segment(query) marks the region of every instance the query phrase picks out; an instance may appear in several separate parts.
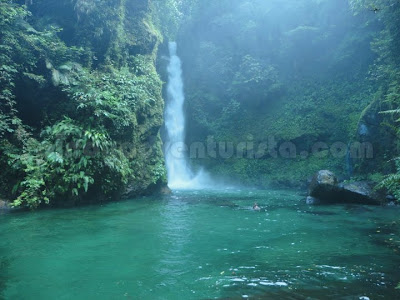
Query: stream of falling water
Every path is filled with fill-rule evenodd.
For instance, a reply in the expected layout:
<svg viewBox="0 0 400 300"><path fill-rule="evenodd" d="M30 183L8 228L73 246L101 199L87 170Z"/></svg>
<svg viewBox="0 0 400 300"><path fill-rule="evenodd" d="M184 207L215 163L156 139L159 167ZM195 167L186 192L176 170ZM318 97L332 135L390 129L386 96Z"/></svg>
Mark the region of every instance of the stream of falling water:
<svg viewBox="0 0 400 300"><path fill-rule="evenodd" d="M207 174L203 171L196 173L192 170L189 164L187 152L188 147L185 143L185 123L184 104L185 100L181 61L177 54L177 44L174 42L170 42L169 45L170 58L168 68L168 89L167 87L168 99L165 114L165 125L167 133L167 138L165 150L165 155L169 186L172 189L196 189L208 186L209 179Z"/></svg>

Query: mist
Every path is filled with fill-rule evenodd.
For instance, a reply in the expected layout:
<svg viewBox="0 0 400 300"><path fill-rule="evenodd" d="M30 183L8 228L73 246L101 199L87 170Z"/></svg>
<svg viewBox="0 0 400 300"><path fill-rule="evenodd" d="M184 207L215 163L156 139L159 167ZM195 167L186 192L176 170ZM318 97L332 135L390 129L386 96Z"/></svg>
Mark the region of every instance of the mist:
<svg viewBox="0 0 400 300"><path fill-rule="evenodd" d="M356 11L356 1L251 1L239 0L234 1L201 1L191 12L177 34L178 54L182 61L185 102L186 133L185 137L186 149L184 156L190 157L191 168L203 168L212 174L262 187L274 185L289 186L302 186L307 184L307 180L319 169L330 168L342 178L349 178L353 172L365 174L383 155L378 145L373 159L367 160L359 153L349 160L349 154L361 142L365 142L359 128L369 122L362 113L374 100L380 85L369 76L378 55L370 46L383 26L380 22L380 16L367 5ZM211 142L216 144L215 154L206 146ZM199 144L202 155L190 151ZM380 143L370 136L369 143ZM272 158L273 150L279 154ZM275 143L268 143L272 138Z"/></svg>

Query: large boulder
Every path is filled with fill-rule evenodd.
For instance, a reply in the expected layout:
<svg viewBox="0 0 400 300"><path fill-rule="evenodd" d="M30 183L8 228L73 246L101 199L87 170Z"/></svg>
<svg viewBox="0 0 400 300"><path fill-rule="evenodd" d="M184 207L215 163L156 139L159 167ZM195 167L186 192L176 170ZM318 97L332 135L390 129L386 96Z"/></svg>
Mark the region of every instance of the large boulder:
<svg viewBox="0 0 400 300"><path fill-rule="evenodd" d="M340 190L338 184L338 180L334 173L330 171L326 170L321 170L316 173L311 181L309 189L309 194L313 199L313 201L308 200L309 203L316 204L322 204L337 203L338 199L337 195Z"/></svg>
<svg viewBox="0 0 400 300"><path fill-rule="evenodd" d="M0 213L2 212L6 212L11 210L12 209L8 201L2 200L0 198Z"/></svg>
<svg viewBox="0 0 400 300"><path fill-rule="evenodd" d="M353 204L376 205L382 204L382 197L378 194L374 192L373 186L369 183L364 181L338 184L337 177L331 172L327 170L321 170L314 176L311 182L309 190L309 196L305 202L310 205L323 204L334 204L338 203L345 204Z"/></svg>
<svg viewBox="0 0 400 300"><path fill-rule="evenodd" d="M363 204L372 205L379 205L383 203L381 195L375 192L373 188L373 185L368 182L364 181L358 181L360 182L355 182L343 184L340 185L341 190L343 199L349 203Z"/></svg>

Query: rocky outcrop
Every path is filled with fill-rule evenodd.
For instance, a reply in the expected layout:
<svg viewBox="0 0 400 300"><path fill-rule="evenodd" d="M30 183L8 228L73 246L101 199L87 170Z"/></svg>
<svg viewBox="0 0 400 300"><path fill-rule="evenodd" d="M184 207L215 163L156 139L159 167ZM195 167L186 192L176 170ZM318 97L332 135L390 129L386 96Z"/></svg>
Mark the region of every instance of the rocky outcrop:
<svg viewBox="0 0 400 300"><path fill-rule="evenodd" d="M0 213L2 212L6 212L11 210L12 209L8 201L2 200L0 198Z"/></svg>
<svg viewBox="0 0 400 300"><path fill-rule="evenodd" d="M172 190L167 186L165 185L162 187L161 188L159 193L162 195L170 195L172 194Z"/></svg>
<svg viewBox="0 0 400 300"><path fill-rule="evenodd" d="M309 195L314 198L312 202L315 203L335 203L337 200L338 184L338 180L336 176L331 172L327 170L322 170L315 174L310 184L309 191ZM318 199L319 201L315 200Z"/></svg>
<svg viewBox="0 0 400 300"><path fill-rule="evenodd" d="M363 204L372 205L379 205L383 203L381 195L380 195L373 190L373 186L369 182L363 181L358 181L360 182L355 182L343 184L340 184L339 187L342 194L342 198L349 203Z"/></svg>
<svg viewBox="0 0 400 300"><path fill-rule="evenodd" d="M392 173L392 165L387 163L386 153L397 153L396 142L395 144L396 136L395 127L387 126L381 126L385 119L385 115L380 113L381 111L386 110L382 107L382 103L377 98L372 103L365 108L360 117L355 136L356 139L354 144L356 147L358 142L362 146L350 149L353 160L357 166L357 171L361 173L376 173L374 172L388 173Z"/></svg>
<svg viewBox="0 0 400 300"><path fill-rule="evenodd" d="M172 194L172 192L167 185L164 180L160 180L156 183L149 184L143 183L145 184L140 185L133 183L128 184L124 190L122 192L120 197L123 199L130 199L135 198L140 196L151 195L168 195Z"/></svg>
<svg viewBox="0 0 400 300"><path fill-rule="evenodd" d="M327 204L354 204L375 205L379 205L383 203L381 195L374 192L373 187L370 183L364 181L348 183L343 183L339 184L336 176L331 172L327 170L321 170L313 177L309 189L309 196L306 200L306 203L310 205Z"/></svg>

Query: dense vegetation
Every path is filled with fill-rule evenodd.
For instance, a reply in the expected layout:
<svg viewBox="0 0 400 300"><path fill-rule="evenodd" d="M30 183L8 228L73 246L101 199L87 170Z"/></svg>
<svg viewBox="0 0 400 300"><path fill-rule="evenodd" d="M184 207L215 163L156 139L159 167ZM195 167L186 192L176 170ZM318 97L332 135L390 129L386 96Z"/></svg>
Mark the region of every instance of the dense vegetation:
<svg viewBox="0 0 400 300"><path fill-rule="evenodd" d="M302 185L317 169L331 169L344 178L366 178L380 183L384 175L395 171L398 137L398 126L396 122L399 104L398 64L399 42L399 1L338 1L334 0L312 1L206 1L201 2L182 31L180 37L186 77L186 90L188 102L189 143L212 139L216 142L251 143L256 146L273 138L278 148L288 140L296 146L296 152L288 158L283 155L274 156L267 152L256 159L251 155L238 159L236 155L229 159L208 156L204 159L197 160L196 164L205 164L212 173L224 176L228 174L244 183L262 186L279 183L285 185ZM359 156L349 157L342 145L351 147L357 143L372 142L374 158L363 159ZM398 175L387 177L383 184L393 192L398 191ZM319 142L325 143L329 148L323 148L313 154L312 148Z"/></svg>
<svg viewBox="0 0 400 300"><path fill-rule="evenodd" d="M159 129L162 124L163 102L161 92L162 84L154 66L158 47L163 35L154 24L159 24L156 7L152 7L148 1L87 1L83 0L45 1L0 1L1 88L0 137L1 192L3 197L14 199L13 205L34 208L44 203L61 204L90 200L105 200L126 194L134 196L165 184L165 174Z"/></svg>
<svg viewBox="0 0 400 300"><path fill-rule="evenodd" d="M178 38L180 56L184 63L188 115L187 142L253 144L255 150L260 143L273 140L268 146L274 148L290 140L296 147L296 152L275 157L268 151L257 156L250 148L239 159L236 155L227 159L220 156L193 160L194 165L206 167L212 174L233 178L245 183L266 187L269 183L300 186L318 169L331 169L344 178L367 178L400 198L400 159L396 156L399 144L400 84L400 3L396 0L307 0L274 1L254 0L185 1L171 0L99 0L38 0L22 1L0 0L0 168L0 197L14 200L13 205L34 208L47 203L57 205L114 199L123 195L134 196L156 190L166 184L166 178L159 130L163 122L162 78L166 82L164 57L168 40ZM345 153L356 142L373 144L374 158L364 158L335 155L346 145ZM314 153L310 150L319 142L329 146Z"/></svg>

